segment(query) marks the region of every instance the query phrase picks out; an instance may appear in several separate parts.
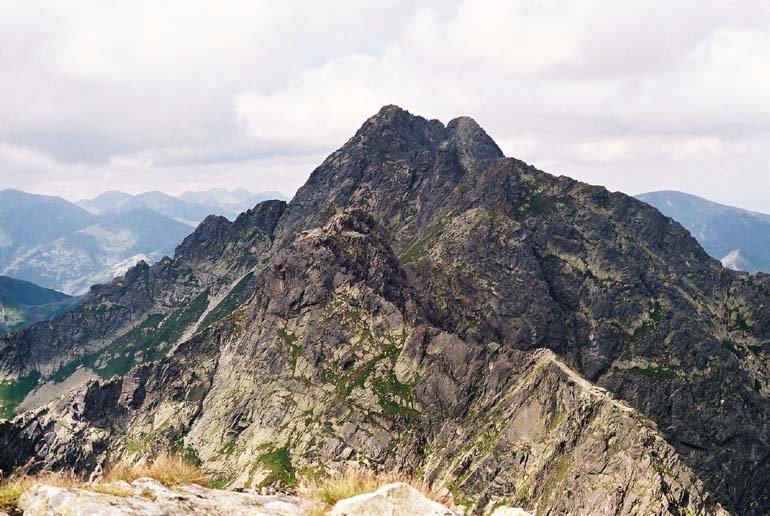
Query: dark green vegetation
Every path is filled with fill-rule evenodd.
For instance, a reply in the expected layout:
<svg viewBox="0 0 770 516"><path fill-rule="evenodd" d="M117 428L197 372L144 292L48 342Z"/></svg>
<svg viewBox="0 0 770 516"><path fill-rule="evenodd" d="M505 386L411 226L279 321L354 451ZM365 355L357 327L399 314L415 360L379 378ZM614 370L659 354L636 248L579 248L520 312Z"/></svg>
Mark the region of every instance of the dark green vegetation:
<svg viewBox="0 0 770 516"><path fill-rule="evenodd" d="M86 367L95 371L101 378L109 378L115 375L125 374L137 363L146 359L150 360L152 355L160 355L160 350L151 345L156 342L155 336L163 316L159 314L150 314L142 323L114 341L101 350L80 359L74 360L59 369L48 379L57 383L62 382L68 378L80 367Z"/></svg>
<svg viewBox="0 0 770 516"><path fill-rule="evenodd" d="M33 389L37 386L40 375L37 371L36 370L24 377L14 380L0 382L0 419L7 419L12 417L15 413L16 408Z"/></svg>
<svg viewBox="0 0 770 516"><path fill-rule="evenodd" d="M349 296L340 296L327 311L326 317L339 323L349 333L354 336L355 342L353 349L356 355L375 355L363 362L356 357L355 362L347 368L342 368L337 364L330 364L322 368L325 379L336 386L336 391L341 398L350 398L356 389L370 389L376 395L381 411L385 416L411 418L416 416L412 391L413 385L401 383L397 378L395 372L396 362L408 335L405 329L399 333L377 336L373 335L365 313L355 307L357 303L355 299ZM291 339L287 344L293 346L296 339L291 333ZM292 354L302 351L292 347Z"/></svg>
<svg viewBox="0 0 770 516"><path fill-rule="evenodd" d="M649 378L656 380L664 380L672 378L676 376L676 372L670 369L662 367L653 367L645 368L635 367L630 370L636 374Z"/></svg>
<svg viewBox="0 0 770 516"><path fill-rule="evenodd" d="M268 476L260 483L263 485L268 485L280 482L281 487L296 487L297 483L296 472L292 464L288 448L285 445L281 447L273 449L268 447L266 452L261 455L257 458L257 465L260 465L269 471Z"/></svg>
<svg viewBox="0 0 770 516"><path fill-rule="evenodd" d="M57 291L40 287L32 283L0 275L0 335L6 332L18 330L37 322L49 319L76 306L81 302L81 298L72 297Z"/></svg>
<svg viewBox="0 0 770 516"><path fill-rule="evenodd" d="M181 307L166 317L156 313L148 315L142 322L98 351L70 361L43 380L58 383L64 382L80 367L88 368L104 379L125 375L136 365L159 359L180 339L185 330L196 322L207 307L208 291L204 291L187 304ZM0 383L0 417L12 417L18 404L36 387L41 376L36 370L23 378Z"/></svg>

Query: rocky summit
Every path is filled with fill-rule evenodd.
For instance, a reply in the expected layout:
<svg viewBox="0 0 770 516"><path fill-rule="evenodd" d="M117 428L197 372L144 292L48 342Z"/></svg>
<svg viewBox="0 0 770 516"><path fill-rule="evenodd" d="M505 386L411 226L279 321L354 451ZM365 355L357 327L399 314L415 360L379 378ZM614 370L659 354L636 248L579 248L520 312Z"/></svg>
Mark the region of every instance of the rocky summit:
<svg viewBox="0 0 770 516"><path fill-rule="evenodd" d="M765 514L770 503L770 337L770 275L733 272L708 256L683 227L634 198L540 171L504 154L471 118L458 118L445 125L387 105L316 169L291 202L265 201L231 222L219 216L206 219L177 249L174 257L149 266L141 263L112 283L93 287L79 308L0 339L0 394L17 415L0 423L0 467L4 472L61 469L92 477L119 460L135 461L174 449L194 457L208 473L233 489L277 485L285 489L352 464L419 478L474 514L509 505L539 514Z"/></svg>

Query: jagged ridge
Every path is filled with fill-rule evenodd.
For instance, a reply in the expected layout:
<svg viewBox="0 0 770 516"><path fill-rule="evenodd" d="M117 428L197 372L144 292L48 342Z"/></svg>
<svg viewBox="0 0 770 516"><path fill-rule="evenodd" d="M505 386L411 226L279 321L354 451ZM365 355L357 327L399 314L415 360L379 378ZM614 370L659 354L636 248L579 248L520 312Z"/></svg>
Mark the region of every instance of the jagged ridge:
<svg viewBox="0 0 770 516"><path fill-rule="evenodd" d="M224 475L246 472L242 483L261 482L270 453L288 454L297 461L329 456L337 460L360 459L381 467L420 469L430 454L416 454L446 421L462 420L484 394L494 360L490 348L520 364L536 348L550 348L578 372L601 385L655 421L683 461L676 466L701 478L705 492L695 479L686 481L674 504L709 504L709 490L727 507L741 513L760 513L768 501L768 465L759 459L768 453L768 373L765 347L770 331L766 310L768 275L752 277L726 270L709 258L683 228L648 206L626 196L541 172L515 159L504 158L489 137L469 118L447 124L415 117L391 105L369 120L349 142L324 162L278 217L256 258L248 245L236 249L252 257L249 270L272 259L246 292L251 300L220 326L199 333L173 354L209 349L212 369L176 384L168 399L192 404L163 429L141 401L118 431L107 430L105 451L93 455L96 462L127 452L125 440L164 430L165 442L184 436L212 469ZM340 209L363 208L377 224L381 239L363 239L361 230L346 229L322 240L301 232L327 224ZM290 452L291 433L312 441L312 431L283 426L289 400L306 410L337 442L303 442L302 454ZM168 362L137 369L136 385L164 392ZM525 491L529 502L556 506L576 492L560 490L558 498L545 497L537 486ZM240 454L248 464L221 457L234 441L268 446ZM427 429L416 430L410 415L427 407L439 410L425 417ZM485 481L467 486L476 503L484 503ZM653 471L669 489L676 479L666 467ZM265 377L287 380L277 391L264 385ZM348 413L344 405L360 401L366 409ZM236 250L217 260L218 266L236 260ZM579 411L575 418L589 427L594 420ZM16 435L19 423L4 426L5 435ZM179 296L176 284L157 296ZM350 375L376 358L364 376ZM218 274L206 258L195 265ZM178 412L170 401L161 414ZM467 481L450 468L440 472ZM432 395L421 399L417 394L430 387ZM634 478L644 483L651 477L639 473ZM39 344L24 336L30 350ZM510 491L508 483L493 495ZM331 402L342 394L343 406ZM432 348L433 360L423 364Z"/></svg>

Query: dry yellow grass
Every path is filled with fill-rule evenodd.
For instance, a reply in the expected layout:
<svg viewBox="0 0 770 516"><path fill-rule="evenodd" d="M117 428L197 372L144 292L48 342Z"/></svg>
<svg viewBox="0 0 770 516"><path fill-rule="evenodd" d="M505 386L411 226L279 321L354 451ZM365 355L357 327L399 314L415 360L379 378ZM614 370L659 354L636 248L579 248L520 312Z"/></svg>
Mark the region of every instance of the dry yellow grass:
<svg viewBox="0 0 770 516"><path fill-rule="evenodd" d="M151 478L167 486L182 484L195 484L205 487L211 487L211 480L200 468L176 455L162 454L152 461L133 465L120 463L107 470L102 479L103 484L122 480L128 482L144 477Z"/></svg>
<svg viewBox="0 0 770 516"><path fill-rule="evenodd" d="M10 477L0 483L0 511L12 512L16 509L20 496L27 490L37 484L43 484L61 487L77 487L82 485L81 481L73 475L68 473L45 473L40 475L34 476Z"/></svg>
<svg viewBox="0 0 770 516"><path fill-rule="evenodd" d="M308 496L320 502L323 507L318 507L318 514L323 514L325 510L334 505L341 500L361 494L373 492L384 485L397 482L406 483L419 491L428 498L441 503L446 503L446 499L430 488L427 483L402 474L394 473L379 473L359 467L350 467L338 474L306 482L303 486L303 490L307 492Z"/></svg>
<svg viewBox="0 0 770 516"><path fill-rule="evenodd" d="M130 482L142 477L151 478L167 486L189 483L209 487L211 483L210 479L200 468L179 456L164 454L149 462L133 465L119 463L108 470L98 482L88 483L70 473L62 472L47 472L37 475L12 476L0 482L0 512L16 513L19 498L27 490L35 485L40 484L69 488L82 488L101 493L119 496L130 496L131 492L113 483L122 480Z"/></svg>

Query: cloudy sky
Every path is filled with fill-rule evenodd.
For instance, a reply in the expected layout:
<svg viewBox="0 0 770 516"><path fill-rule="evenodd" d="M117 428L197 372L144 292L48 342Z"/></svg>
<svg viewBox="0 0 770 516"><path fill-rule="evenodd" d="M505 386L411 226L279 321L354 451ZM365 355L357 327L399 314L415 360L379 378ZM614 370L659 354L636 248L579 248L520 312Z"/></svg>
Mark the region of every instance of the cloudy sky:
<svg viewBox="0 0 770 516"><path fill-rule="evenodd" d="M766 0L589 0L407 1L394 0L256 1L70 1L0 0L0 186L79 199L112 189L134 192L158 189L174 194L190 189L243 186L251 190L278 190L291 195L316 165L384 104L394 103L423 116L447 121L458 115L472 115L509 154L541 168L632 194L659 189L683 190L724 202L770 213L770 3Z"/></svg>

